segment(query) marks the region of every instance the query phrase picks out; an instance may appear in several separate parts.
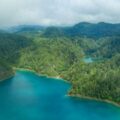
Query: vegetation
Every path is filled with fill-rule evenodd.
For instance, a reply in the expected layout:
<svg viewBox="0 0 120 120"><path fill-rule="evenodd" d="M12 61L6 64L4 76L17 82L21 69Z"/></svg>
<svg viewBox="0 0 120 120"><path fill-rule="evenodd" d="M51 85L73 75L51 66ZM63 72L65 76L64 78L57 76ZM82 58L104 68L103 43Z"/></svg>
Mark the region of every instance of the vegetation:
<svg viewBox="0 0 120 120"><path fill-rule="evenodd" d="M0 79L3 79L14 74L13 67L23 68L27 69L34 70L38 73L50 76L59 76L71 82L73 86L69 94L72 95L79 95L101 99L105 100L106 99L120 104L120 40L119 33L118 28L119 30L119 25L115 25L106 24L109 26L116 28L110 37L109 33L111 30L103 26L107 25L104 23L100 23L96 25L91 25L87 23L82 23L75 26L73 28L69 27L64 28L54 27L47 28L41 29L44 31L38 32L36 28L33 33L27 26L28 31L22 32L14 33L10 34L6 33L1 33L0 36ZM83 59L87 56L97 59L92 63L85 63ZM81 30L87 30L85 34L85 31L81 35ZM95 33L97 28L99 28L99 32Z"/></svg>
<svg viewBox="0 0 120 120"><path fill-rule="evenodd" d="M77 45L73 43L69 39L65 38L47 39L49 38L37 38L32 41L34 41L34 45L31 47L24 49L21 53L21 57L17 66L17 67L24 68L22 67L29 69L33 69L38 72L42 74L45 74L51 76L57 76L64 72L65 71L67 71L71 65L72 65L76 62L81 60L80 59L83 57L83 53L79 45Z"/></svg>
<svg viewBox="0 0 120 120"><path fill-rule="evenodd" d="M0 79L4 79L15 74L14 73L13 67L18 61L20 57L20 53L21 49L26 48L24 47L30 46L31 42L31 41L24 37L13 34L10 34L1 32L0 35Z"/></svg>

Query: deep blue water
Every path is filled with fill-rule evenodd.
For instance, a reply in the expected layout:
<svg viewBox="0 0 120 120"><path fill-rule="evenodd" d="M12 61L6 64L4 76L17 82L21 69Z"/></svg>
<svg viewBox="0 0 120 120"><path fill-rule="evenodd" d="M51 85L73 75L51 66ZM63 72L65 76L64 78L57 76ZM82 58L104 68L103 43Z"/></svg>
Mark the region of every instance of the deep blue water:
<svg viewBox="0 0 120 120"><path fill-rule="evenodd" d="M119 108L115 106L104 102L100 102L89 100L65 96L70 88L72 86L71 85L63 81L57 80L51 78L41 77L38 76L33 73L22 71L17 71L15 77L13 78L0 83L0 120L120 120L120 108Z"/></svg>

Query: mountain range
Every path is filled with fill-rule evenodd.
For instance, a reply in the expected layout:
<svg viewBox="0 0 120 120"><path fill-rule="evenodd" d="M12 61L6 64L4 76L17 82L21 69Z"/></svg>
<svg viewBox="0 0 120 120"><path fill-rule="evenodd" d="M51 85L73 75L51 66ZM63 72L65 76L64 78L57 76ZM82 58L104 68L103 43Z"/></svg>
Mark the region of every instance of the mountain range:
<svg viewBox="0 0 120 120"><path fill-rule="evenodd" d="M14 76L16 68L20 68L34 71L39 74L54 77L60 77L70 82L73 86L68 95L80 95L86 97L90 97L104 100L108 100L120 104L120 24L113 24L101 22L99 23L91 23L83 22L72 26L62 27L64 26L48 26L50 27L35 25L25 25L12 27L6 30L1 30L0 33L0 80L5 79L9 77ZM87 58L91 58L94 62L87 63L83 60Z"/></svg>
<svg viewBox="0 0 120 120"><path fill-rule="evenodd" d="M102 22L98 23L94 24L96 23L81 22L81 23L76 24L72 26L64 27L51 26L49 27L37 25L25 25L15 26L8 29L8 32L16 33L33 32L42 32L43 36L48 37L62 36L73 37L77 36L86 37L97 38L111 36L120 36L120 24L115 24Z"/></svg>

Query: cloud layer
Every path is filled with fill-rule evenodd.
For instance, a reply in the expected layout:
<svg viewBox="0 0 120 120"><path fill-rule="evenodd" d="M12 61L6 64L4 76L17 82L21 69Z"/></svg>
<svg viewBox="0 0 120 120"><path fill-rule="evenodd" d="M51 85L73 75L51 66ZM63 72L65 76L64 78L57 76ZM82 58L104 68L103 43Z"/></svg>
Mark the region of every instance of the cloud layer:
<svg viewBox="0 0 120 120"><path fill-rule="evenodd" d="M24 24L31 24L50 25L70 25L75 23L84 21L91 22L98 22L102 21L107 22L119 23L120 21L120 0L0 0L0 25L1 27L17 25Z"/></svg>

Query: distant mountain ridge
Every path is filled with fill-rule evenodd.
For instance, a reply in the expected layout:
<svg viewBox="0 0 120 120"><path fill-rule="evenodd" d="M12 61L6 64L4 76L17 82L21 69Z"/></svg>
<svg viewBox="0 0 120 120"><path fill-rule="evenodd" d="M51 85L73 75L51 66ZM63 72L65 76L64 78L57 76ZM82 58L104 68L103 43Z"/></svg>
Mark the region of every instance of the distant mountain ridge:
<svg viewBox="0 0 120 120"><path fill-rule="evenodd" d="M13 33L27 32L34 32L41 31L45 28L43 26L37 25L18 25L20 26L15 26L8 29L7 31Z"/></svg>
<svg viewBox="0 0 120 120"><path fill-rule="evenodd" d="M77 24L71 28L71 33L73 33L73 36L81 36L79 35L90 37L98 37L113 36L119 36L120 34L120 24L113 24L101 22L96 24L90 23L81 23Z"/></svg>
<svg viewBox="0 0 120 120"><path fill-rule="evenodd" d="M15 33L32 32L42 32L42 36L47 37L68 36L73 37L77 36L86 37L97 38L111 36L120 36L120 24L118 23L119 24L105 23L106 22L94 23L83 22L79 23L74 25L75 26L66 27L62 27L52 26L48 27L36 25L22 25L10 28L9 31L10 32Z"/></svg>
<svg viewBox="0 0 120 120"><path fill-rule="evenodd" d="M53 32L53 30L55 31L56 28L56 32L57 31L55 35L55 36L62 34L64 36L68 36L72 37L79 36L83 37L84 36L94 38L96 38L110 36L120 36L120 24L113 24L101 22L96 24L83 22L78 24L77 24L71 27L66 27L62 28L58 27L54 27L54 30L52 27L52 29L48 28L44 31L43 35L45 35L49 33L49 36L54 36L54 34L55 32ZM59 30L59 34L58 32Z"/></svg>

